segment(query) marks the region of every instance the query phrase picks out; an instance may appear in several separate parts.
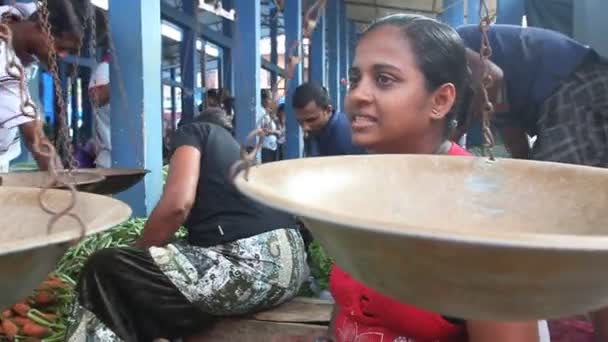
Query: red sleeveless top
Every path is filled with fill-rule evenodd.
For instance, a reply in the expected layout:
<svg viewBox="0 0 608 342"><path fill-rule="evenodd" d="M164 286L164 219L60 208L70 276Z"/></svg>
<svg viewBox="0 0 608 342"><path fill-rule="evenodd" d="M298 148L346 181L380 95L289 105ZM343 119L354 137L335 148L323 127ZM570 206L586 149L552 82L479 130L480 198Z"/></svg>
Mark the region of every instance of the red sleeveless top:
<svg viewBox="0 0 608 342"><path fill-rule="evenodd" d="M334 323L334 335L337 342L467 342L466 329L464 322L458 323L452 323L439 314L430 312L405 304L400 303L365 286L354 279L334 264L330 279L330 289L338 308ZM448 155L471 156L468 152L457 145L453 143Z"/></svg>

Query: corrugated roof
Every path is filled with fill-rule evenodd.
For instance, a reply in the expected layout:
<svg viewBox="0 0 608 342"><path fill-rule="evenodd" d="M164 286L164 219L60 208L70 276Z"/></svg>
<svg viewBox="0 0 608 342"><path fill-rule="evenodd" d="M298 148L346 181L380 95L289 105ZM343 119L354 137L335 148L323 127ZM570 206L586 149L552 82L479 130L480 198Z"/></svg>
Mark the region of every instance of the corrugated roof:
<svg viewBox="0 0 608 342"><path fill-rule="evenodd" d="M443 0L345 0L347 7L348 17L358 24L365 25L377 18L397 13L415 13L429 16L433 18L440 14L443 8Z"/></svg>

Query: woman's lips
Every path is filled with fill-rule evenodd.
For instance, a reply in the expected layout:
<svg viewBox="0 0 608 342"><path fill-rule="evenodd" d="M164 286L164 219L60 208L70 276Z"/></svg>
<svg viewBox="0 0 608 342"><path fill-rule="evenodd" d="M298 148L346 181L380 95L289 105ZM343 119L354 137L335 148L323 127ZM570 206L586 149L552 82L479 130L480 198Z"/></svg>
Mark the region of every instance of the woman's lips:
<svg viewBox="0 0 608 342"><path fill-rule="evenodd" d="M358 115L353 115L351 118L351 128L354 130L361 130L369 128L374 126L377 125L377 121L378 121L374 116L362 114L356 114Z"/></svg>

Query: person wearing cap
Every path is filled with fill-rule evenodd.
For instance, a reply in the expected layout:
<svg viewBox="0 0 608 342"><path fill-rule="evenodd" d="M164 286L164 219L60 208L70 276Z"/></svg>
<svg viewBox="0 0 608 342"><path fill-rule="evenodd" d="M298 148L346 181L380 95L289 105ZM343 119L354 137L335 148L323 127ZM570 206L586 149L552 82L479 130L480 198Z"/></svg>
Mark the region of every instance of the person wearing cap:
<svg viewBox="0 0 608 342"><path fill-rule="evenodd" d="M106 55L101 63L99 63L91 77L88 88L91 101L95 109L94 131L95 133L94 140L96 155L95 163L97 167L111 168L111 134L110 117L111 113L110 106L110 91L109 70L110 72L109 60Z"/></svg>
<svg viewBox="0 0 608 342"><path fill-rule="evenodd" d="M49 156L34 148L35 142L48 143L48 139L43 132L40 121L36 119L32 108L23 107L23 98L31 99L28 88L21 90L20 79L14 75L7 62L12 60L21 67L26 67L34 63L38 60L48 66L50 53L46 43L46 37L39 23L37 8L35 3L17 3L10 6L0 6L0 22L10 29L12 36L12 45L5 41L0 40L0 172L9 172L10 161L21 155L20 136L24 137L26 145L31 152L40 170L47 170L51 161ZM57 54L62 55L76 50L82 33L75 11L72 6L54 4L49 6L49 20Z"/></svg>

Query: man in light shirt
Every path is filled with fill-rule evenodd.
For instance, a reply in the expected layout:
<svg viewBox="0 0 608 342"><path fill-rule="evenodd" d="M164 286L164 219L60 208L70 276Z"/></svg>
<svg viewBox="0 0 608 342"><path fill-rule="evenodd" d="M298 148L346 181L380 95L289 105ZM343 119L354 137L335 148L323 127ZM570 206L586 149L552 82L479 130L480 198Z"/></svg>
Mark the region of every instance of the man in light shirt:
<svg viewBox="0 0 608 342"><path fill-rule="evenodd" d="M34 148L35 140L44 143L48 141L43 132L40 121L34 119L34 110L22 107L22 98L31 98L26 86L22 93L19 78L14 76L7 62L12 60L18 65L25 67L33 63L38 59L45 65L49 60L49 50L46 45L45 35L40 27L35 3L17 3L10 6L0 6L0 21L11 29L12 35L12 42L10 46L0 39L0 172L9 172L10 161L21 155L20 136L24 138L27 146L41 170L46 170L50 162L50 158ZM58 54L64 54L76 50L82 31L73 7L55 4L49 7L49 21L52 27L52 34L55 40L55 48Z"/></svg>
<svg viewBox="0 0 608 342"><path fill-rule="evenodd" d="M110 68L107 56L97 67L92 75L88 86L90 99L94 106L95 110L94 133L94 137L96 156L95 163L97 167L111 168L111 152L110 105L110 83L109 78Z"/></svg>

